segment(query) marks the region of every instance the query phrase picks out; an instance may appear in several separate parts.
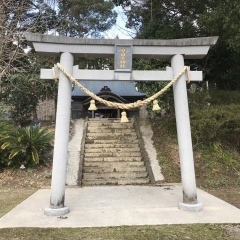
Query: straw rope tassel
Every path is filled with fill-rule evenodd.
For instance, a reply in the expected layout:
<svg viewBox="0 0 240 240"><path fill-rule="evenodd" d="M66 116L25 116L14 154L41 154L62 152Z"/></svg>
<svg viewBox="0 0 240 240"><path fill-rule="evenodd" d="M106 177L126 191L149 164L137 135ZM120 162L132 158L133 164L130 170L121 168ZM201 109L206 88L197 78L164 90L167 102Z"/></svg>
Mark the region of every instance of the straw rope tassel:
<svg viewBox="0 0 240 240"><path fill-rule="evenodd" d="M128 117L127 119L126 113L124 110L121 114L121 121L119 122L129 122Z"/></svg>
<svg viewBox="0 0 240 240"><path fill-rule="evenodd" d="M90 106L89 106L88 110L97 110L97 108L95 104L95 100L91 100L90 102Z"/></svg>
<svg viewBox="0 0 240 240"><path fill-rule="evenodd" d="M158 104L158 102L159 101L155 100L153 102L153 109L151 110L156 111L157 111L161 109Z"/></svg>
<svg viewBox="0 0 240 240"><path fill-rule="evenodd" d="M56 75L54 67L52 68L53 78L56 83L58 82L58 76Z"/></svg>
<svg viewBox="0 0 240 240"><path fill-rule="evenodd" d="M190 68L191 67L187 66L187 82L189 85L190 81Z"/></svg>

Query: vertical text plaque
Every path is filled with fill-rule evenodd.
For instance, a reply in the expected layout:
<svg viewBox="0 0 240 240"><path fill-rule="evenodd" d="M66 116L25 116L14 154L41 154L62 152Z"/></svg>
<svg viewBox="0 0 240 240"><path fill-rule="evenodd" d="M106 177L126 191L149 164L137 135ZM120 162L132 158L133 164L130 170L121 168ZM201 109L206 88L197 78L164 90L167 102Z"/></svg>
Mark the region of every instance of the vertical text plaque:
<svg viewBox="0 0 240 240"><path fill-rule="evenodd" d="M114 58L115 66L115 71L127 72L131 72L132 70L132 45L115 45L115 60Z"/></svg>

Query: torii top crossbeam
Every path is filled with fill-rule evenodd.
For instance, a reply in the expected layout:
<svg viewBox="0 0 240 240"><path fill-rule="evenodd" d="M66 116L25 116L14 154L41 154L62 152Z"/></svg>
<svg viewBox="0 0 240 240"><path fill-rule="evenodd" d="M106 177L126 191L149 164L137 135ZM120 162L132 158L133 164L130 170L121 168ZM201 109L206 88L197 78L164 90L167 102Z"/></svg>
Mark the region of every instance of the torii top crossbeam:
<svg viewBox="0 0 240 240"><path fill-rule="evenodd" d="M126 40L116 39L84 39L56 36L28 33L24 33L25 37L38 54L48 56L59 56L65 52L70 52L75 57L115 57L115 69L114 71L90 70L87 72L84 70L78 69L78 66L74 66L73 71L73 76L75 79L92 80L118 80L123 81L127 80L138 81L170 81L173 77L173 73L171 68L167 68L166 71L135 71L131 69L132 58L156 58L169 59L176 55L182 55L186 59L201 59L206 55L210 47L216 43L218 37L208 37L184 39L161 40L131 39ZM116 65L120 63L120 55L117 55L118 51L115 46L124 47L127 49L126 64L126 68L119 69ZM202 71L193 71L189 73L191 81L202 81ZM51 69L41 69L41 79L51 79L53 78ZM59 68L54 68L57 73Z"/></svg>
<svg viewBox="0 0 240 240"><path fill-rule="evenodd" d="M57 36L28 33L27 33L23 33L29 43L31 43L37 53L43 55L59 56L63 52L71 52L74 56L81 57L113 57L115 53L115 45L132 45L132 56L135 58L170 58L174 55L179 54L183 54L185 59L202 59L207 53L210 47L216 43L218 37L208 37L194 38L182 39L160 40L138 39L85 39Z"/></svg>

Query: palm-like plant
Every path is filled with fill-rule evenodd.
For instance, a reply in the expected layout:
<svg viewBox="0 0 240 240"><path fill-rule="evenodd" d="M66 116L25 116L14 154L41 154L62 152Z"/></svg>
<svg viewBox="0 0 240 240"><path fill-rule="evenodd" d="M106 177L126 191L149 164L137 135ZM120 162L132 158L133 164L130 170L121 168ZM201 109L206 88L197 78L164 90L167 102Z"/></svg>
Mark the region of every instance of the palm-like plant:
<svg viewBox="0 0 240 240"><path fill-rule="evenodd" d="M1 139L1 149L5 149L9 151L9 157L8 155L9 162L9 166L13 160L18 160L22 164L27 164L31 163L38 164L40 159L39 156L43 156L44 153L51 150L53 148L54 136L53 131L46 128L42 128L38 126L32 126L25 128L17 127L17 128L9 132L6 136Z"/></svg>
<svg viewBox="0 0 240 240"><path fill-rule="evenodd" d="M9 129L11 129L13 125L12 122L11 122L7 120L0 120L0 136L4 136L6 133L7 131L8 133Z"/></svg>

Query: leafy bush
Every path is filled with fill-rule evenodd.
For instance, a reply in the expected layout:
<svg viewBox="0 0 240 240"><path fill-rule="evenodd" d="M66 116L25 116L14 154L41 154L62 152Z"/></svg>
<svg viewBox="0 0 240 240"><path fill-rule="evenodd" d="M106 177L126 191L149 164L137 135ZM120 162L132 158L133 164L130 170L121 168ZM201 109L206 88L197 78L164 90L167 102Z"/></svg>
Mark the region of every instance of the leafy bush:
<svg viewBox="0 0 240 240"><path fill-rule="evenodd" d="M201 92L189 93L189 100L190 118L192 137L194 145L203 144L211 144L216 142L220 142L225 148L230 148L236 151L240 152L240 92L216 91L211 91L209 92ZM176 134L176 127L175 118L168 118L166 122L164 121L165 126L171 134Z"/></svg>
<svg viewBox="0 0 240 240"><path fill-rule="evenodd" d="M224 143L224 146L230 147L240 152L240 96L240 91L221 91L217 91L201 92L189 93L189 102L191 121L191 125L192 135L194 143L211 143L217 141Z"/></svg>
<svg viewBox="0 0 240 240"><path fill-rule="evenodd" d="M1 149L8 152L8 165L20 164L24 164L26 166L37 164L41 161L45 161L45 153L49 152L53 147L53 131L48 130L47 128L43 128L36 126L31 126L26 128L17 127L17 128L10 131L6 136L1 139Z"/></svg>
<svg viewBox="0 0 240 240"><path fill-rule="evenodd" d="M9 121L4 120L0 120L0 136L3 137L7 135L5 134L7 134L9 130L13 128L13 124ZM7 165L8 161L7 151L5 151L0 148L0 169L5 166Z"/></svg>
<svg viewBox="0 0 240 240"><path fill-rule="evenodd" d="M191 108L190 117L191 115L191 125L192 135L194 143L209 143L221 140L221 142L225 142L227 144L235 145L234 147L240 151L240 136L239 132L240 128L240 113L239 109L240 109L239 105L235 104L230 104L228 105L219 105L211 106L195 107Z"/></svg>
<svg viewBox="0 0 240 240"><path fill-rule="evenodd" d="M26 75L12 74L7 80L0 83L1 90L0 95L1 100L8 106L11 106L11 119L15 121L16 123L20 124L24 123L29 120L37 118L37 114L36 110L39 100L43 100L47 97L51 99L55 99L57 92L57 84L54 83L54 81L42 81L44 80L39 81L38 76L39 73L35 74L24 74Z"/></svg>
<svg viewBox="0 0 240 240"><path fill-rule="evenodd" d="M240 104L240 92L238 91L223 91L217 90L215 91L209 91L189 93L188 96L190 107L196 106L215 105L223 105L236 104Z"/></svg>

